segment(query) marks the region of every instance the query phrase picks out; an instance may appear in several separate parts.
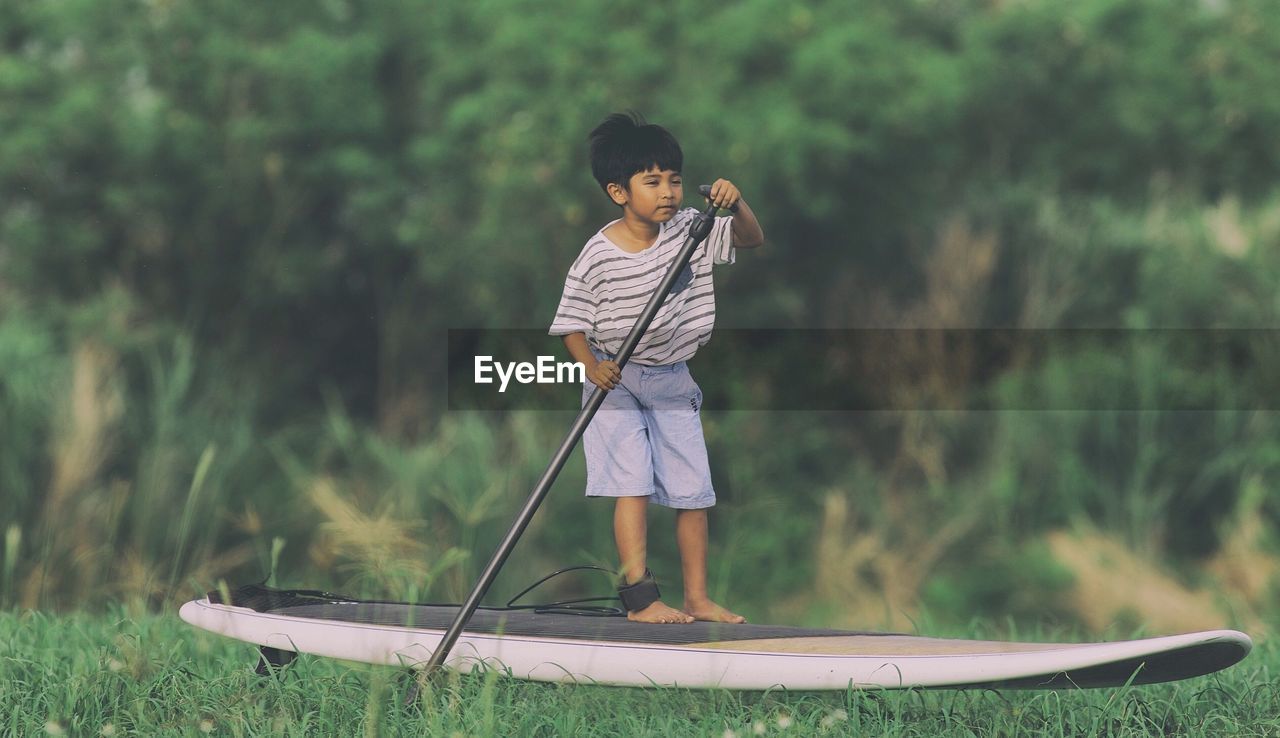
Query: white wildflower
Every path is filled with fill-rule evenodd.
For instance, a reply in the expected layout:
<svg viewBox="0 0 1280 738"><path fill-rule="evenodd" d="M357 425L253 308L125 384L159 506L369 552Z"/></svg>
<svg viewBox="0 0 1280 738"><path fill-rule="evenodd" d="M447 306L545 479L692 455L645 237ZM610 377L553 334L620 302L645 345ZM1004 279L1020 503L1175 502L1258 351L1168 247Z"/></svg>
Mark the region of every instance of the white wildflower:
<svg viewBox="0 0 1280 738"><path fill-rule="evenodd" d="M842 709L837 709L823 718L820 722L820 727L824 729L828 729L832 727L837 723L847 720L848 716L846 711Z"/></svg>

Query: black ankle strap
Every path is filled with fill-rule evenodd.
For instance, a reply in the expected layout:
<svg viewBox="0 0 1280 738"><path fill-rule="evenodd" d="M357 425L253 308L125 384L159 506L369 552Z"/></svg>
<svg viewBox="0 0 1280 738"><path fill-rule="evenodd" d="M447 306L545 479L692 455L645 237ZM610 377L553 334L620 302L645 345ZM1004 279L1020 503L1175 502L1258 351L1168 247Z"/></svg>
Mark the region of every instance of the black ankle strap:
<svg viewBox="0 0 1280 738"><path fill-rule="evenodd" d="M631 584L622 583L617 586L618 595L625 609L630 612L636 612L644 609L660 599L660 593L655 580L650 570L646 568L644 575L640 580Z"/></svg>

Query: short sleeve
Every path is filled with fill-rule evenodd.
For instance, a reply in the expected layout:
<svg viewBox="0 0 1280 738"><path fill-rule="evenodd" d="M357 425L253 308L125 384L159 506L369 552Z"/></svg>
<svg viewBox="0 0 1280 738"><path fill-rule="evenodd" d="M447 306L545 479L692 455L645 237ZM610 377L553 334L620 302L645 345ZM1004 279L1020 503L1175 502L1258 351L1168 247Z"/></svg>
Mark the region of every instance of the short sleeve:
<svg viewBox="0 0 1280 738"><path fill-rule="evenodd" d="M711 258L713 265L732 264L736 261L736 250L732 244L732 217L725 216L716 218L705 245Z"/></svg>
<svg viewBox="0 0 1280 738"><path fill-rule="evenodd" d="M549 335L561 336L579 332L590 334L593 330L597 304L596 296L586 279L585 259L579 259L573 266L568 274L557 310L549 331Z"/></svg>

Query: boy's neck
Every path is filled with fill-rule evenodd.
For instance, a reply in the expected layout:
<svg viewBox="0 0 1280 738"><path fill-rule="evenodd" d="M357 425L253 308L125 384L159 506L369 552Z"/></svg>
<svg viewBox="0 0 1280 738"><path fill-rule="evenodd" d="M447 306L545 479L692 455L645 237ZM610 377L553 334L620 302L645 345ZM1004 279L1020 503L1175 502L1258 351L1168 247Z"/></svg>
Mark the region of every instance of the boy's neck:
<svg viewBox="0 0 1280 738"><path fill-rule="evenodd" d="M642 251L652 246L661 230L661 224L644 220L624 212L623 217L608 228L608 234L619 247L629 252L637 252Z"/></svg>

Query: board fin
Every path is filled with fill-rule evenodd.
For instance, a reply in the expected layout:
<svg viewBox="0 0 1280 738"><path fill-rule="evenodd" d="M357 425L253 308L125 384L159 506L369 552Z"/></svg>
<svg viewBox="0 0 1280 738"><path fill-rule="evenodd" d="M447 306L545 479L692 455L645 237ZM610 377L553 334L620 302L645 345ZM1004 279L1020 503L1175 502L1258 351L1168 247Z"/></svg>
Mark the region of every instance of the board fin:
<svg viewBox="0 0 1280 738"><path fill-rule="evenodd" d="M282 670L290 664L298 655L294 652L267 646L259 646L259 659L254 671L260 676L280 676Z"/></svg>

